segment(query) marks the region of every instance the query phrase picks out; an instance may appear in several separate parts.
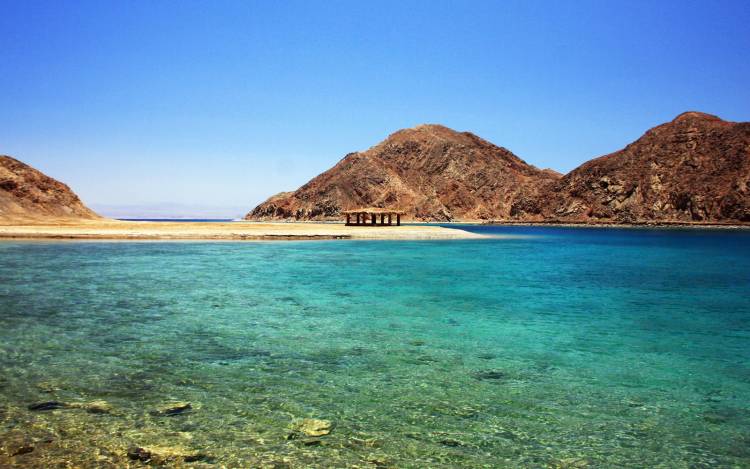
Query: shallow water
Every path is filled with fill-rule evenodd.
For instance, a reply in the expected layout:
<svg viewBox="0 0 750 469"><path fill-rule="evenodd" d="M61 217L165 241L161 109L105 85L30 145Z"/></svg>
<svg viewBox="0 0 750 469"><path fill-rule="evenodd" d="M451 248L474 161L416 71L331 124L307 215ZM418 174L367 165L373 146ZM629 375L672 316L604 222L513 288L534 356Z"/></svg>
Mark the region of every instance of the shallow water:
<svg viewBox="0 0 750 469"><path fill-rule="evenodd" d="M84 467L123 467L128 446L167 446L201 452L202 460L188 465L222 467L749 467L750 458L750 232L722 230L648 230L499 227L469 227L476 231L522 235L512 239L449 241L340 241L200 243L2 242L0 252L0 465L47 466L62 459ZM53 400L75 404L103 399L113 406L112 413L92 414L75 408L30 412L28 404ZM331 420L335 426L331 434L317 438L292 434L293 423L307 417ZM173 399L192 402L193 409L167 418L148 412ZM19 441L26 441L34 450L10 458Z"/></svg>

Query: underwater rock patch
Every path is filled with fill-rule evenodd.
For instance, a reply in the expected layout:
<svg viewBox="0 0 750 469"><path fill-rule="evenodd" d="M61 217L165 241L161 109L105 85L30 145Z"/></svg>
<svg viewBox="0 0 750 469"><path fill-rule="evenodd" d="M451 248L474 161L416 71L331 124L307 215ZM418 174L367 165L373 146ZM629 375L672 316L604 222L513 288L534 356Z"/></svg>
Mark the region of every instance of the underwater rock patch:
<svg viewBox="0 0 750 469"><path fill-rule="evenodd" d="M35 447L32 441L26 438L16 438L18 439L13 439L6 444L4 450L5 453L12 457L18 456L30 453L34 451Z"/></svg>
<svg viewBox="0 0 750 469"><path fill-rule="evenodd" d="M371 456L365 461L371 464L377 468L383 468L390 467L391 465L388 459L384 457L378 456Z"/></svg>
<svg viewBox="0 0 750 469"><path fill-rule="evenodd" d="M502 370L493 369L489 370L476 371L473 375L475 379L482 381L495 381L495 382L508 380L509 376L506 372Z"/></svg>
<svg viewBox="0 0 750 469"><path fill-rule="evenodd" d="M91 402L83 403L75 403L65 404L66 408L81 409L85 410L88 412L94 414L106 414L112 412L112 406L107 402L103 400L96 400Z"/></svg>
<svg viewBox="0 0 750 469"><path fill-rule="evenodd" d="M191 403L189 402L178 401L165 404L160 407L156 409L151 411L150 414L154 416L173 416L181 414L186 412L192 409Z"/></svg>
<svg viewBox="0 0 750 469"><path fill-rule="evenodd" d="M351 437L347 442L347 446L355 448L355 447L366 448L377 448L381 446L381 442L374 438L361 438Z"/></svg>
<svg viewBox="0 0 750 469"><path fill-rule="evenodd" d="M25 454L27 454L34 451L34 446L30 444L26 444L18 447L10 452L10 456L13 457Z"/></svg>
<svg viewBox="0 0 750 469"><path fill-rule="evenodd" d="M736 422L750 418L750 410L742 407L726 406L716 405L718 406L712 406L701 414L704 420L710 423L717 424Z"/></svg>
<svg viewBox="0 0 750 469"><path fill-rule="evenodd" d="M453 447L462 447L466 446L464 443L458 440L453 439L449 438L445 438L447 439L443 439L439 440L439 443L444 446Z"/></svg>
<svg viewBox="0 0 750 469"><path fill-rule="evenodd" d="M139 447L130 447L127 451L127 455L129 459L145 462L149 461L151 458L151 453L147 450L143 448Z"/></svg>
<svg viewBox="0 0 750 469"><path fill-rule="evenodd" d="M702 416L705 421L714 424L722 424L728 422L732 416L722 412L718 411L709 411L703 413Z"/></svg>
<svg viewBox="0 0 750 469"><path fill-rule="evenodd" d="M112 412L112 406L107 402L103 400L96 400L85 404L84 403L82 407L88 412L94 414L106 414Z"/></svg>
<svg viewBox="0 0 750 469"><path fill-rule="evenodd" d="M129 459L157 465L162 465L170 463L185 462L194 462L206 459L206 455L200 452L180 447L163 447L159 446L147 447L133 446L127 449L127 455Z"/></svg>
<svg viewBox="0 0 750 469"><path fill-rule="evenodd" d="M58 401L47 401L28 405L28 410L35 411L45 411L52 410L61 409L69 407L68 404Z"/></svg>
<svg viewBox="0 0 750 469"><path fill-rule="evenodd" d="M294 439L298 436L302 435L310 437L318 437L330 434L333 428L333 423L328 420L305 418L293 425L293 432L289 435L288 439Z"/></svg>
<svg viewBox="0 0 750 469"><path fill-rule="evenodd" d="M439 359L430 355L425 354L421 354L416 356L406 358L404 362L417 365L426 365L433 364L439 362Z"/></svg>

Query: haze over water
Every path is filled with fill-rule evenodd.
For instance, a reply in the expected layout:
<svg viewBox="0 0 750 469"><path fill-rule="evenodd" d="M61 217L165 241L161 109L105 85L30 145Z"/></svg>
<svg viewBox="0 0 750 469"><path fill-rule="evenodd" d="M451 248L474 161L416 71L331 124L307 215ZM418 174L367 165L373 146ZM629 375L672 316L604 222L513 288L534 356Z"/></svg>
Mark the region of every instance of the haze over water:
<svg viewBox="0 0 750 469"><path fill-rule="evenodd" d="M336 467L744 467L750 464L750 232L723 230L593 229L467 227L472 230L518 236L508 239L452 241L375 241L218 243L0 242L0 440L20 434L52 439L24 457L31 463L46 454L87 467L114 466L129 445L182 446L207 455L198 465ZM116 412L98 415L71 409L31 413L27 405L53 399L68 402L108 401ZM293 421L307 417L329 419L336 425L330 435L314 439L288 439ZM193 410L173 417L152 416L149 411L170 400L191 401Z"/></svg>

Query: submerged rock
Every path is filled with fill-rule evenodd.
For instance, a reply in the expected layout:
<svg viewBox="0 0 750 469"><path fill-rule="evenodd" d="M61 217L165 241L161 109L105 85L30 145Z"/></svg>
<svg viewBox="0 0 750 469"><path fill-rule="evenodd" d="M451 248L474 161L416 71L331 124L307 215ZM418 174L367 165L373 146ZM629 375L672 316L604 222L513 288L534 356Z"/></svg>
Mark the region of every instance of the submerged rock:
<svg viewBox="0 0 750 469"><path fill-rule="evenodd" d="M333 426L332 422L328 420L312 419L303 419L299 427L300 431L308 436L322 436L330 434L332 430Z"/></svg>
<svg viewBox="0 0 750 469"><path fill-rule="evenodd" d="M158 416L171 416L181 414L193 408L190 402L177 401L165 404L154 410L150 412L151 415Z"/></svg>
<svg viewBox="0 0 750 469"><path fill-rule="evenodd" d="M708 422L714 424L721 424L725 423L730 420L731 416L725 413L718 411L710 411L702 413L703 419Z"/></svg>
<svg viewBox="0 0 750 469"><path fill-rule="evenodd" d="M426 365L433 364L439 362L439 359L433 356L426 354L422 354L410 357L406 357L404 361L407 363L417 365Z"/></svg>
<svg viewBox="0 0 750 469"><path fill-rule="evenodd" d="M12 457L18 456L29 453L33 452L35 448L34 444L32 440L25 436L21 436L14 438L10 438L3 446L2 450L0 454L3 452L7 454Z"/></svg>
<svg viewBox="0 0 750 469"><path fill-rule="evenodd" d="M139 460L143 462L149 461L151 458L151 452L143 448L133 446L135 447L130 447L127 451L127 455L130 459L135 460Z"/></svg>
<svg viewBox="0 0 750 469"><path fill-rule="evenodd" d="M330 434L333 428L333 423L328 420L306 418L296 422L293 426L292 431L286 438L290 440L302 437L318 437Z"/></svg>
<svg viewBox="0 0 750 469"><path fill-rule="evenodd" d="M69 407L68 405L62 402L58 401L47 401L28 405L28 410L35 411L43 411L60 409Z"/></svg>
<svg viewBox="0 0 750 469"><path fill-rule="evenodd" d="M445 438L447 439L443 439L439 440L439 443L445 446L452 447L462 447L466 446L462 441L450 438Z"/></svg>
<svg viewBox="0 0 750 469"><path fill-rule="evenodd" d="M155 446L147 447L133 446L127 449L128 459L152 463L158 465L181 462L194 462L206 459L206 455L200 452L181 447L169 447Z"/></svg>
<svg viewBox="0 0 750 469"><path fill-rule="evenodd" d="M107 402L103 400L96 400L85 403L74 403L66 404L66 407L70 408L79 409L83 409L90 413L97 414L101 414L110 413L112 410L112 406Z"/></svg>
<svg viewBox="0 0 750 469"><path fill-rule="evenodd" d="M95 414L104 414L112 412L112 406L107 402L103 400L96 400L90 402L83 405L83 407L87 412Z"/></svg>
<svg viewBox="0 0 750 469"><path fill-rule="evenodd" d="M374 455L375 456L370 456L366 461L374 466L378 468L381 468L390 467L391 465L389 461L386 457Z"/></svg>
<svg viewBox="0 0 750 469"><path fill-rule="evenodd" d="M478 371L474 373L474 377L478 380L501 381L507 380L509 376L505 371L499 370L494 369L492 370L488 370Z"/></svg>
<svg viewBox="0 0 750 469"><path fill-rule="evenodd" d="M30 453L31 452L35 449L33 445L29 443L30 444L24 444L17 447L10 452L10 456L14 457L17 456Z"/></svg>

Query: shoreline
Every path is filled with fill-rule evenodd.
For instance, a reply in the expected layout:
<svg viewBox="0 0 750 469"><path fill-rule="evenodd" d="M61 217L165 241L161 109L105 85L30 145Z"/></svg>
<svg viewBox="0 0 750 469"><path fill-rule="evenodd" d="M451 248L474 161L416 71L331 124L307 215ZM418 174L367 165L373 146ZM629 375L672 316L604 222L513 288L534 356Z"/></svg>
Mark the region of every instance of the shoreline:
<svg viewBox="0 0 750 469"><path fill-rule="evenodd" d="M436 240L487 239L500 236L475 233L461 229L461 225L490 226L566 227L571 228L614 229L693 229L750 230L750 224L698 223L694 222L602 223L542 221L531 222L511 221L479 221L425 222L408 222L399 226L347 226L340 222L290 221L259 222L253 221L189 221L145 221L105 219L83 220L55 219L51 220L25 220L14 223L0 222L0 241L33 240L146 241L266 241L365 240Z"/></svg>
<svg viewBox="0 0 750 469"><path fill-rule="evenodd" d="M57 220L0 225L0 240L31 240L35 239L60 240L142 240L146 241L165 240L183 240L204 241L217 240L240 241L325 240L357 239L366 240L439 240L462 239L487 239L487 236L470 232L456 228L424 225L357 227L346 226L342 223L254 223L232 222L150 222L111 220Z"/></svg>
<svg viewBox="0 0 750 469"><path fill-rule="evenodd" d="M717 229L750 229L750 223L745 224L739 223L695 222L684 222L676 221L670 222L666 221L654 222L617 223L605 222L600 223L582 222L540 221L531 222L515 221L485 221L477 224L484 226L542 226L565 227L596 228L683 228L700 229L704 228Z"/></svg>
<svg viewBox="0 0 750 469"><path fill-rule="evenodd" d="M490 220L464 220L442 221L428 221L408 220L401 223L406 226L428 226L451 225L457 226L466 225L491 226L541 226L564 227L599 228L692 228L699 229L703 228L718 229L745 229L750 230L750 223L697 222L681 221L655 221L627 223L601 222L596 223L581 221L512 221ZM304 224L317 224L334 225L341 222L325 220L294 220L286 221L282 220L268 221L240 220L233 223L246 223L250 224L259 223Z"/></svg>
<svg viewBox="0 0 750 469"><path fill-rule="evenodd" d="M613 222L567 221L554 220L546 221L495 220L470 219L466 220L436 221L402 220L402 225L410 226L463 225L498 226L548 226L577 227L638 228L642 227L649 228L678 227L750 229L750 222L745 223L739 222L709 222L687 221L648 221L627 223ZM335 225L342 222L335 220L272 220L266 221L244 220L236 220L232 223L261 224L267 223L280 224L316 224Z"/></svg>

